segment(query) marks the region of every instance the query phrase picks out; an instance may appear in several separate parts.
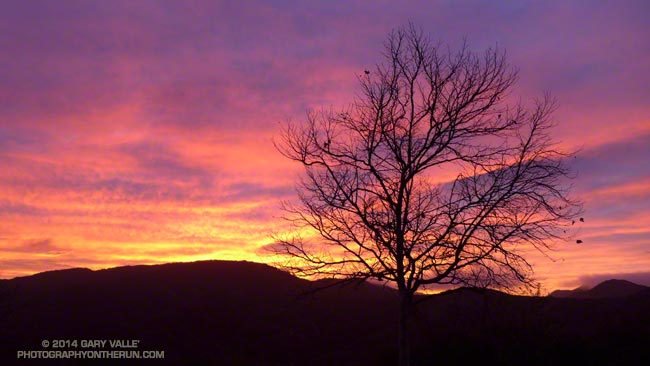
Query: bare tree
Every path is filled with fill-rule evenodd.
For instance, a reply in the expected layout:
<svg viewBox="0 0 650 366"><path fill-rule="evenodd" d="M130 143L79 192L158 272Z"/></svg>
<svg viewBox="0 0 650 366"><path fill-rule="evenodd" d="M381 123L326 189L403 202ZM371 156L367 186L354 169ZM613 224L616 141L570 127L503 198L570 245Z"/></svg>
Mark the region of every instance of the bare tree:
<svg viewBox="0 0 650 366"><path fill-rule="evenodd" d="M361 92L350 106L341 112L326 110L308 112L306 123L285 125L276 147L287 157L304 165L305 173L299 184L299 202L284 205L289 217L298 227L309 227L319 234L317 241L309 241L297 235L278 238L276 251L286 256L285 267L300 275L371 279L395 284L400 300L399 329L400 365L409 365L408 321L416 291L432 284L462 284L506 288L519 284L532 285L532 269L521 250L533 247L545 253L553 239L563 238L563 230L579 212L579 204L568 197L570 186L566 157L549 137L554 101L547 95L526 108L522 103L508 104L508 93L517 79L517 72L506 61L505 52L490 48L482 54L473 53L465 46L453 53L448 46L434 44L412 26L391 32L385 44L385 62L359 76Z"/></svg>

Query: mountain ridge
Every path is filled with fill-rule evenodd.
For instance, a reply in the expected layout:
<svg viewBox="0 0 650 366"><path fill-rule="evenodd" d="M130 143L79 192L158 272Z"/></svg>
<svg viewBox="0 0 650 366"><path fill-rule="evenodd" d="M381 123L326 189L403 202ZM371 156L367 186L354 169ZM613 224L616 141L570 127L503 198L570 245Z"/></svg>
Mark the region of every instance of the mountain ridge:
<svg viewBox="0 0 650 366"><path fill-rule="evenodd" d="M128 266L96 271L78 269L49 272L0 282L0 359L3 365L25 364L16 358L16 350L41 350L42 339L139 339L142 350L165 350L165 359L152 361L155 365L201 364L210 365L323 365L396 364L397 298L393 290L365 283L336 286L315 292L318 283L298 278L265 264L241 261L203 261L145 266ZM457 289L430 296L414 309L412 332L414 365L473 360L496 364L556 364L569 358L579 363L639 364L639 360L650 360L650 353L645 345L650 334L650 289L622 298L576 300L550 297L514 296L490 290ZM48 364L66 365L68 360L48 360Z"/></svg>
<svg viewBox="0 0 650 366"><path fill-rule="evenodd" d="M617 298L630 296L649 288L649 287L637 284L626 280L618 279L610 279L602 282L591 288L587 288L582 286L572 290L556 290L549 294L550 297L563 298L586 299L594 299Z"/></svg>
<svg viewBox="0 0 650 366"><path fill-rule="evenodd" d="M138 270L147 268L156 269L191 267L200 267L207 270L212 266L231 266L234 270L235 266L268 270L268 273L281 273L288 277L311 283L317 290L320 284L325 288L346 280L334 279L324 279L310 280L298 278L280 269L265 263L243 260L202 260L189 262L176 262L152 264L143 264L119 266L94 270L84 267L75 267L45 271L29 275L15 277L10 279L0 279L0 283L7 281L17 280L21 281L31 278L64 278L93 273L107 273ZM621 279L608 279L592 287L583 285L571 290L555 290L548 294L549 297L564 298L601 298L629 296L650 287L645 286ZM461 287L442 291L431 295L420 294L420 296L433 296L465 288ZM380 284L366 282L366 285L384 288L387 287ZM351 282L365 282L360 280L355 280ZM355 285L350 283L345 285ZM502 292L497 290L492 291Z"/></svg>

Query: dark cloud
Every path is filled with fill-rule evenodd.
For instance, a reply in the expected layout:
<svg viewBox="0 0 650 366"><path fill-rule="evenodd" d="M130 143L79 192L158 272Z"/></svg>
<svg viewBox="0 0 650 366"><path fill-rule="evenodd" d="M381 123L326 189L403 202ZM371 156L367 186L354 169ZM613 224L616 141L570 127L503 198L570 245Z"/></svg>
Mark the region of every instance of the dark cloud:
<svg viewBox="0 0 650 366"><path fill-rule="evenodd" d="M169 181L140 181L136 177L131 179L115 178L104 179L89 181L76 181L74 184L89 194L93 192L100 194L100 201L109 202L136 203L139 202L193 202L202 201L207 198L205 193L201 192L194 193L191 189L177 185ZM182 176L177 178L181 180Z"/></svg>
<svg viewBox="0 0 650 366"><path fill-rule="evenodd" d="M647 157L650 156L650 134L643 134L624 140L617 141L589 148L579 153L572 163L578 174L578 187L583 190L588 191L599 188L618 185L650 178L650 162Z"/></svg>
<svg viewBox="0 0 650 366"><path fill-rule="evenodd" d="M119 145L116 149L120 158L112 162L117 167L135 165L135 169L126 168L124 173L105 173L101 167L76 166L74 162L51 162L22 157L16 158L6 157L5 164L18 174L0 174L0 186L5 186L10 191L17 189L24 189L42 194L48 192L53 195L77 195L84 194L99 202L149 202L156 201L217 202L215 183L217 177L223 179L217 169L206 168L191 162L163 144L144 142L140 143ZM35 213L36 207L28 207L16 202L10 204L7 200L0 202L0 211L20 213Z"/></svg>
<svg viewBox="0 0 650 366"><path fill-rule="evenodd" d="M282 245L276 242L271 243L267 244L261 246L256 249L256 254L263 256L272 256L279 252L282 252Z"/></svg>
<svg viewBox="0 0 650 366"><path fill-rule="evenodd" d="M51 140L51 135L45 132L31 129L23 126L9 125L4 125L0 122L0 155L11 153L27 153L40 154L45 152Z"/></svg>
<svg viewBox="0 0 650 366"><path fill-rule="evenodd" d="M293 186L278 186L249 182L236 182L229 184L225 187L221 199L224 202L253 202L261 199L265 200L270 199L277 200L278 204L283 199L296 195Z"/></svg>
<svg viewBox="0 0 650 366"><path fill-rule="evenodd" d="M629 232L619 233L615 232L602 234L600 233L590 236L589 241L592 242L600 242L610 244L630 243L628 244L633 247L635 243L645 243L650 248L650 227L648 231L642 232Z"/></svg>
<svg viewBox="0 0 650 366"><path fill-rule="evenodd" d="M650 154L650 134L641 134L631 138L586 148L578 153L576 158L570 158L569 162L576 176L574 194L585 201L585 214L589 221L599 220L614 222L618 220L630 220L640 226L643 217L647 216L650 205L650 197L644 188L650 181L650 164L647 158Z"/></svg>
<svg viewBox="0 0 650 366"><path fill-rule="evenodd" d="M143 180L137 177L118 177L100 178L93 174L82 174L78 173L73 175L63 174L52 174L45 176L34 176L34 178L19 178L3 179L4 183L8 185L13 184L21 186L28 186L30 190L39 194L64 195L71 197L85 196L84 200L95 202L96 204L107 203L168 202L215 202L216 198L207 190L194 190L190 187L164 180L154 181ZM8 213L28 215L44 215L50 213L47 209L36 206L13 202L3 202L0 206L0 213ZM183 176L177 178L182 181Z"/></svg>
<svg viewBox="0 0 650 366"><path fill-rule="evenodd" d="M279 203L277 204L270 204L260 207L259 206L252 209L246 209L235 212L224 213L220 218L220 219L228 221L262 224L272 222L279 218L283 214L279 210Z"/></svg>
<svg viewBox="0 0 650 366"><path fill-rule="evenodd" d="M4 200L0 200L0 215L14 215L33 216L46 214L47 210L36 206L24 204L19 202L14 202L6 199Z"/></svg>
<svg viewBox="0 0 650 366"><path fill-rule="evenodd" d="M207 169L194 164L185 158L165 144L158 142L141 141L136 143L123 144L118 147L118 151L126 155L137 162L138 167L134 174L136 177L148 179L152 180L156 182L162 181L169 183L176 181L186 182L198 179L200 184L209 188L217 172L212 169Z"/></svg>
<svg viewBox="0 0 650 366"><path fill-rule="evenodd" d="M59 254L63 253L64 249L54 245L52 238L48 238L44 239L35 239L23 240L19 245L11 246L7 246L0 248L0 251L11 252L25 253L36 254Z"/></svg>

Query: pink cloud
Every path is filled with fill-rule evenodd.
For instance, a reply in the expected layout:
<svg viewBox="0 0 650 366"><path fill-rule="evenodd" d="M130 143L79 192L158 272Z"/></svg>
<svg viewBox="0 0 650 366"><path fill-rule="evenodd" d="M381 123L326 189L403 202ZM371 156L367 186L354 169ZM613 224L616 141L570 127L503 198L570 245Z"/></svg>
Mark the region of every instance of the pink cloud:
<svg viewBox="0 0 650 366"><path fill-rule="evenodd" d="M268 2L250 3L201 1L172 3L114 1L91 3L9 2L0 15L0 50L5 55L0 62L0 248L24 248L34 238L51 238L52 243L64 243L75 252L57 254L40 242L45 258L30 250L11 254L2 277L71 265L107 266L209 256L260 260L255 248L269 243L268 233L283 228L277 203L292 196L292 187L299 170L274 150L271 141L280 121L304 119L306 108L343 107L355 98L356 75L380 60L381 44L388 31L411 20L434 38L458 45L465 35L471 48L479 50L496 44L507 50L511 62L520 69L520 82L512 97L531 97L549 89L560 101L555 134L566 148L583 148L575 163L579 173L576 189L585 198L588 222L580 232L592 247L562 246L562 263L540 261L539 273L554 285L628 264L634 272L647 263L647 255L637 250L650 243L647 231L638 230L647 223L648 153L650 75L646 71L650 58L646 2L584 4L574 3L411 2L406 5L388 2Z"/></svg>

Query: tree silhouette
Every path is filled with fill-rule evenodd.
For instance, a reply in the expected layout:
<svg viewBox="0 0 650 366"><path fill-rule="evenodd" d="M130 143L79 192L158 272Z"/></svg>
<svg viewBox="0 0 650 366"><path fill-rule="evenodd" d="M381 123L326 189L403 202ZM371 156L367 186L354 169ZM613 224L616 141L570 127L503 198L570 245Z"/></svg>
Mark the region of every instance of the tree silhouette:
<svg viewBox="0 0 650 366"><path fill-rule="evenodd" d="M534 285L531 266L521 250L532 247L544 252L580 212L579 204L569 197L570 171L563 161L568 155L559 150L548 134L555 102L547 95L528 106L508 103L508 94L517 79L517 71L507 63L505 53L493 47L480 55L469 51L466 45L453 53L448 46L433 43L411 25L392 32L385 43L384 62L358 76L362 91L349 107L339 112L330 110L308 111L306 124L286 123L276 146L283 155L302 164L305 170L298 187L299 202L284 204L288 219L299 227L309 227L317 232L319 240L308 240L299 235L278 236L275 252L286 256L284 267L299 275L344 278L373 279L394 284L399 294L399 365L409 365L408 321L417 291L433 284L458 284L507 288L517 285Z"/></svg>

